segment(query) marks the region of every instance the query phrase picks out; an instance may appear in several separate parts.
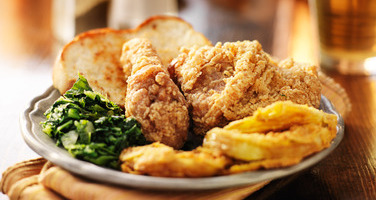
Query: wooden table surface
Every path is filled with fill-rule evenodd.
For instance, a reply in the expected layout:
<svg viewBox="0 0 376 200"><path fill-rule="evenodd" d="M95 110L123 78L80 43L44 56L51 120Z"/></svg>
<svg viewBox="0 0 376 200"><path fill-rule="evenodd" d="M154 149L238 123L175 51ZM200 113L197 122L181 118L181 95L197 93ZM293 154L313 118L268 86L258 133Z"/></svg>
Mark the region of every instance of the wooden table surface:
<svg viewBox="0 0 376 200"><path fill-rule="evenodd" d="M0 100L0 172L4 171L8 167L20 161L38 157L23 141L19 128L18 121L19 115L31 99L40 94L52 84L51 75L52 64L56 55L54 39L51 29L51 0L15 0L13 1L0 1L0 85L2 94ZM329 75L341 85L349 95L352 105L352 109L345 119L345 136L338 148L320 163L300 173L274 181L246 199L376 199L376 77L368 76L346 76L334 73ZM316 44L310 20L306 1L280 0L237 0L233 1L219 0L180 0L179 5L179 15L193 25L195 29L203 33L213 42L222 41L251 40L256 39L260 41L266 51L279 58L292 57L299 61L316 62L315 55ZM5 195L0 197L6 199Z"/></svg>

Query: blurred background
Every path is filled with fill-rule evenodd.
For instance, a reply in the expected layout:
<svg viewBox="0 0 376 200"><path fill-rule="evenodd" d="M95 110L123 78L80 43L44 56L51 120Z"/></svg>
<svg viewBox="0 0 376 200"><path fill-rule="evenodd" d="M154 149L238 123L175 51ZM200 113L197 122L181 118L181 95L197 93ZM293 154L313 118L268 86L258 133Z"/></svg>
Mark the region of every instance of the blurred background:
<svg viewBox="0 0 376 200"><path fill-rule="evenodd" d="M132 28L150 16L160 14L179 16L191 24L197 31L201 32L214 43L220 41L259 40L265 50L275 56L283 58L291 53L293 45L289 40L292 33L303 35L300 30L293 30L305 27L293 25L309 18L308 8L304 9L295 9L307 5L307 0L180 0L158 0L152 1L142 0L136 1L124 0L13 0L0 2L0 26L1 30L0 37L0 56L34 57L35 56L44 58L49 56L54 57L61 46L68 42L76 35L84 31L95 28L110 27L116 29ZM311 31L305 29L306 38L310 37Z"/></svg>

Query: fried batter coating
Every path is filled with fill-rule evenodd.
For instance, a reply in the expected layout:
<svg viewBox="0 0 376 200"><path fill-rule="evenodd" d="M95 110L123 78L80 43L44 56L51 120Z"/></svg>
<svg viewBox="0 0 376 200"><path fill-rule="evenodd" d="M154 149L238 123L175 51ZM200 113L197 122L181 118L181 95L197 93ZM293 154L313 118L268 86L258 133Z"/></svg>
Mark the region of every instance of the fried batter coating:
<svg viewBox="0 0 376 200"><path fill-rule="evenodd" d="M223 128L213 128L206 134L203 145L191 151L177 151L172 148L157 142L150 145L138 147L131 147L124 150L120 156L122 171L130 173L167 177L200 177L231 174L257 170L262 168L266 169L284 167L290 166L298 163L307 156L320 151L330 146L331 142L336 136L336 129L337 119L336 115L326 113L310 106L296 104L290 101L278 101L264 108L260 108L255 111L253 116L232 122Z"/></svg>
<svg viewBox="0 0 376 200"><path fill-rule="evenodd" d="M149 145L136 147L131 147L123 150L119 158L122 163L121 167L123 172L138 174L142 174L154 176L169 177L204 177L217 175L232 161L224 156L213 151L208 153L205 149L199 148L192 151L177 151L170 147L157 142L154 143Z"/></svg>
<svg viewBox="0 0 376 200"><path fill-rule="evenodd" d="M272 60L269 55L262 50L262 46L256 41L244 41L240 42L217 43L214 47L208 46L197 48L183 49L181 54L175 59L171 63L169 68L184 94L190 107L194 126L194 133L203 135L209 130L214 127L222 127L232 121L244 118L252 114L257 108L267 106L274 102L289 100L299 104L306 104L317 108L320 104L321 92L321 85L317 75L317 68L313 66L296 63L290 59L277 63Z"/></svg>
<svg viewBox="0 0 376 200"><path fill-rule="evenodd" d="M279 168L291 166L299 163L302 159L302 157L290 157L288 158L283 158L269 159L256 161L248 162L240 162L231 166L223 171L223 175L240 173L244 172L255 171L261 169L266 169Z"/></svg>
<svg viewBox="0 0 376 200"><path fill-rule="evenodd" d="M238 121L233 122L223 128L214 128L207 133L203 145L204 147L222 151L226 155L238 160L249 161L261 161L258 163L250 164L252 169L257 167L278 166L283 166L287 164L294 164L298 162L303 158L330 146L331 142L336 135L337 116L329 114L308 106L295 104L289 101L277 102L264 108L260 108L251 116Z"/></svg>
<svg viewBox="0 0 376 200"><path fill-rule="evenodd" d="M143 134L148 141L159 141L174 148L178 149L182 147L187 138L189 124L188 105L183 95L168 74L167 69L163 66L161 61L155 50L147 39L132 39L123 45L121 60L124 68L125 74L129 74L128 80L127 91L125 103L126 115L135 117L141 125Z"/></svg>
<svg viewBox="0 0 376 200"><path fill-rule="evenodd" d="M273 103L273 104L264 108L260 108L255 111L252 116L244 118L241 120L234 121L223 127L228 130L232 130L236 129L244 133L263 133L271 131L277 131L286 130L295 125L303 125L312 123L319 124L321 123L324 116L322 111L318 110L314 108L303 105L295 104L290 101L280 102Z"/></svg>

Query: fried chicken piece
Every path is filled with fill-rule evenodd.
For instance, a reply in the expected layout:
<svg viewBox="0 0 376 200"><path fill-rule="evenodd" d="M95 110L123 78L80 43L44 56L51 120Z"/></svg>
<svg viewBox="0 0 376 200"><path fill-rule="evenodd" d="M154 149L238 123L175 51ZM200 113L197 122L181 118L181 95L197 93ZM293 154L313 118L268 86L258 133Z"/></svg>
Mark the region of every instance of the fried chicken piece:
<svg viewBox="0 0 376 200"><path fill-rule="evenodd" d="M240 119L251 115L257 108L267 106L274 102L282 100L290 100L296 103L309 105L317 108L320 104L321 92L321 86L317 74L317 68L313 66L295 63L293 60L285 60L278 64L271 59L269 55L262 50L262 46L256 41L245 41L241 42L217 43L214 47L208 46L198 48L182 49L182 53L170 63L169 70L180 87L184 94L190 107L190 111L194 125L194 133L203 135L210 129L217 126L221 127L227 124L231 121Z"/></svg>
<svg viewBox="0 0 376 200"><path fill-rule="evenodd" d="M164 177L203 177L218 175L225 167L231 163L231 159L212 151L207 151L202 148L198 148L192 151L177 151L170 147L157 142L149 145L136 147L131 147L123 150L119 158L122 163L121 167L123 172L137 174L141 174Z"/></svg>
<svg viewBox="0 0 376 200"><path fill-rule="evenodd" d="M155 50L147 39L132 39L123 45L121 60L124 68L125 74L132 74L127 79L127 91L125 103L126 115L134 117L141 125L143 134L148 141L159 141L177 149L182 147L187 138L189 123L189 119L187 102L177 86L172 80L169 75L166 67L163 66L161 61Z"/></svg>

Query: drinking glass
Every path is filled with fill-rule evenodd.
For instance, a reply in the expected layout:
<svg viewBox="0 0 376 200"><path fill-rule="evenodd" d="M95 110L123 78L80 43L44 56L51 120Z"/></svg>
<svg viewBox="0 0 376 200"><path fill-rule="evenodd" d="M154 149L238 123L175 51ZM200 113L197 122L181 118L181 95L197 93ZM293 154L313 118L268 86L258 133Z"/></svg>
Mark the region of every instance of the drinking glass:
<svg viewBox="0 0 376 200"><path fill-rule="evenodd" d="M342 74L351 75L376 75L376 0L309 0L310 7L314 24L318 34L319 44L319 62L322 69L328 71L336 71Z"/></svg>

